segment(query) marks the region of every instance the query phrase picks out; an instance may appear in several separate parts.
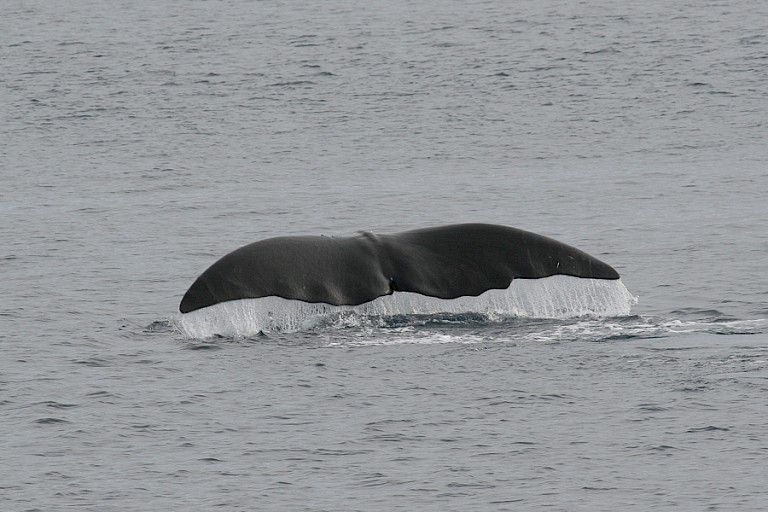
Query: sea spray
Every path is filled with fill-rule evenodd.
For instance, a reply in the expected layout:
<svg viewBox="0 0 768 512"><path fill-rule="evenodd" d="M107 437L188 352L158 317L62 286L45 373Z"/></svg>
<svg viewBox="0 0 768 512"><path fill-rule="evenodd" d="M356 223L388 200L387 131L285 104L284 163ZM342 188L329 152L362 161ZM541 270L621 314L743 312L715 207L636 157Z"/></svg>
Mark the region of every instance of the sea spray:
<svg viewBox="0 0 768 512"><path fill-rule="evenodd" d="M268 297L225 302L178 316L174 324L185 337L200 339L218 335L229 337L245 337L262 332L293 332L320 326L326 327L330 325L322 320L334 315L340 315L346 320L329 324L347 326L363 318L383 318L398 315L421 315L471 313L483 314L489 319L513 317L563 319L587 316L598 317L613 317L629 315L631 306L637 301L620 280L587 279L561 275L538 279L515 279L508 289L489 290L478 296L466 296L453 299L441 299L408 292L397 292L357 306L337 306L321 303L311 303L274 297Z"/></svg>

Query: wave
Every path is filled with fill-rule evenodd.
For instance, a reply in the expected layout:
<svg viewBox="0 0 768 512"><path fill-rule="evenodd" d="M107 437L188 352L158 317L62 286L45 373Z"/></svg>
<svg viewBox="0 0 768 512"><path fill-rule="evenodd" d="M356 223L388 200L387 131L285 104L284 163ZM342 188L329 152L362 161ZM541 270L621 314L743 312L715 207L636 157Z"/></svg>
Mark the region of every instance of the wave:
<svg viewBox="0 0 768 512"><path fill-rule="evenodd" d="M498 343L556 343L579 342L597 343L626 341L634 339L677 338L691 334L698 335L748 335L765 333L768 329L768 319L687 322L676 319L668 319L635 315L602 318L586 317L563 319L508 318L496 321L482 321L474 317L462 323L452 322L462 318L449 318L447 323L445 315L433 315L423 318L409 317L410 323L398 325L388 321L376 326L359 325L357 329L338 330L318 341L325 346L353 346L454 343L459 344Z"/></svg>
<svg viewBox="0 0 768 512"><path fill-rule="evenodd" d="M441 299L408 292L398 292L358 306L334 306L322 303L310 303L273 297L226 302L178 316L173 320L174 327L187 338L202 339L217 336L236 338L248 337L263 332L285 332L365 326L387 327L392 321L410 324L422 322L453 323L465 324L469 321L496 322L512 318L526 318L567 319L585 317L619 317L629 315L631 307L637 301L620 280L600 280L558 275L540 279L515 279L508 289L488 291L476 297L461 297L454 299Z"/></svg>

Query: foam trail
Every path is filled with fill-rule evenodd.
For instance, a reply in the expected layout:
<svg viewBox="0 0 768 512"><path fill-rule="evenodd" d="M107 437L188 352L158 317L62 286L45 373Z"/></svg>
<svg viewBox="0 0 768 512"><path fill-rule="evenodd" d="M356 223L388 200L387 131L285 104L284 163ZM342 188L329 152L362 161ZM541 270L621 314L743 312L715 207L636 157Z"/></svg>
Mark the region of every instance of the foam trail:
<svg viewBox="0 0 768 512"><path fill-rule="evenodd" d="M229 301L177 316L173 323L184 336L198 339L219 335L227 337L245 337L262 332L293 332L311 328L333 315L344 315L358 317L386 317L396 315L428 315L440 313L478 313L493 318L514 316L518 317L563 319L586 316L611 317L628 315L631 307L636 301L620 280L587 279L561 275L546 278L514 280L509 288L501 290L490 290L476 297L462 297L454 299L442 299L401 291L358 306L334 306L322 303L311 303L274 297Z"/></svg>

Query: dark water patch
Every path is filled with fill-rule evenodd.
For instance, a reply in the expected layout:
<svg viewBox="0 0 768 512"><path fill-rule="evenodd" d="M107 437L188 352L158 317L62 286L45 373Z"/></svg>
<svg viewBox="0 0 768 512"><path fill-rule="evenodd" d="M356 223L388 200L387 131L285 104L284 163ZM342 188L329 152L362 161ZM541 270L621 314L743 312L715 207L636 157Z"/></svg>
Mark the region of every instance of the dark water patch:
<svg viewBox="0 0 768 512"><path fill-rule="evenodd" d="M692 433L702 432L721 431L729 431L732 429L725 427L721 427L710 425L709 426L701 427L690 428L685 432Z"/></svg>
<svg viewBox="0 0 768 512"><path fill-rule="evenodd" d="M44 405L44 406L56 409L67 409L77 407L80 405L78 404L71 404L61 403L53 401L46 401L44 402L40 402L40 405Z"/></svg>
<svg viewBox="0 0 768 512"><path fill-rule="evenodd" d="M645 349L651 352L668 353L684 352L688 351L699 352L707 347L703 346L658 346L648 347ZM675 360L673 356L669 356L671 361Z"/></svg>
<svg viewBox="0 0 768 512"><path fill-rule="evenodd" d="M65 474L59 471L50 471L45 473L45 476L50 477L55 477L63 479L71 479L75 478L74 476Z"/></svg>
<svg viewBox="0 0 768 512"><path fill-rule="evenodd" d="M345 456L364 455L368 454L373 453L373 450L368 449L360 450L351 450L329 449L320 448L313 451L312 452L313 455L324 456Z"/></svg>
<svg viewBox="0 0 768 512"><path fill-rule="evenodd" d="M104 358L96 357L92 357L87 359L81 360L74 360L73 363L90 367L108 367L113 365L113 363Z"/></svg>
<svg viewBox="0 0 768 512"><path fill-rule="evenodd" d="M221 350L222 346L218 344L212 343L190 343L188 342L183 345L186 350L201 351L214 351Z"/></svg>
<svg viewBox="0 0 768 512"><path fill-rule="evenodd" d="M159 365L163 363L164 362L160 360L144 359L138 359L140 360L136 360L130 361L130 364L145 365Z"/></svg>
<svg viewBox="0 0 768 512"><path fill-rule="evenodd" d="M69 421L61 418L49 417L43 417L45 418L40 418L34 421L34 423L39 424L55 424L70 423Z"/></svg>
<svg viewBox="0 0 768 512"><path fill-rule="evenodd" d="M488 451L490 452L485 452L475 453L471 455L470 454L470 458L476 458L495 457L500 456L505 454L505 452L498 452ZM515 452L518 453L520 452Z"/></svg>
<svg viewBox="0 0 768 512"><path fill-rule="evenodd" d="M385 433L381 434L369 436L366 439L370 441L390 443L403 443L420 442L425 440L427 436L410 436L405 434L399 433Z"/></svg>
<svg viewBox="0 0 768 512"><path fill-rule="evenodd" d="M697 410L712 411L716 411L718 406L707 402L699 401L691 400L693 401L687 401L682 404L682 407L686 409Z"/></svg>
<svg viewBox="0 0 768 512"><path fill-rule="evenodd" d="M648 451L666 453L670 455L672 454L668 452L680 451L680 448L670 445L660 445L648 447Z"/></svg>
<svg viewBox="0 0 768 512"><path fill-rule="evenodd" d="M727 336L734 335L756 335L765 333L765 329L755 330L747 327L729 326L721 328L714 328L709 330L712 334L719 335Z"/></svg>
<svg viewBox="0 0 768 512"><path fill-rule="evenodd" d="M92 398L119 398L119 395L113 393L105 390L98 390L100 391L96 391L88 393L85 396Z"/></svg>
<svg viewBox="0 0 768 512"><path fill-rule="evenodd" d="M612 47L607 47L594 50L587 50L582 52L583 55L610 54L621 53L621 51L616 48Z"/></svg>
<svg viewBox="0 0 768 512"><path fill-rule="evenodd" d="M360 481L356 485L364 487L373 487L385 485L389 485L395 483L399 483L386 475L382 473L378 473L364 474L359 477Z"/></svg>
<svg viewBox="0 0 768 512"><path fill-rule="evenodd" d="M573 397L567 395L561 394L545 394L539 395L534 397L543 400L548 401L555 400L560 400L573 401Z"/></svg>
<svg viewBox="0 0 768 512"><path fill-rule="evenodd" d="M655 412L667 411L671 408L662 406L657 404L649 403L645 403L644 404L640 404L636 407L644 411Z"/></svg>
<svg viewBox="0 0 768 512"><path fill-rule="evenodd" d="M373 422L366 423L366 428L378 428L379 426L395 424L403 424L410 425L415 424L415 420L409 419L387 419L385 420L381 420Z"/></svg>
<svg viewBox="0 0 768 512"><path fill-rule="evenodd" d="M712 390L711 386L708 384L692 384L688 385L685 385L678 387L673 390L686 393L702 393Z"/></svg>
<svg viewBox="0 0 768 512"><path fill-rule="evenodd" d="M446 487L451 488L462 488L485 489L491 489L496 488L497 485L472 482L451 482L446 484Z"/></svg>
<svg viewBox="0 0 768 512"><path fill-rule="evenodd" d="M26 71L19 73L20 76L24 76L45 75L54 75L58 73L58 71L48 71L38 70L34 70L32 71Z"/></svg>

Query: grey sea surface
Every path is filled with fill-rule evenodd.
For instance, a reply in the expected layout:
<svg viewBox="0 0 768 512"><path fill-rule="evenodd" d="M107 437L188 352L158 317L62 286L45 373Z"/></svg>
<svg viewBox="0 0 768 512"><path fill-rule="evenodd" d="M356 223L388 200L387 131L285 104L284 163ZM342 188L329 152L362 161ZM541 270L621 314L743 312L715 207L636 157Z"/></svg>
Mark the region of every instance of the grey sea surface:
<svg viewBox="0 0 768 512"><path fill-rule="evenodd" d="M768 183L768 3L758 0L691 2L524 1L252 2L242 0L6 2L0 20L0 392L0 507L3 511L296 510L541 510L764 510L768 499ZM455 222L487 222L520 227L573 245L615 266L636 302L627 315L543 318L465 314L330 317L296 332L279 331L231 337L191 338L179 331L179 299L197 276L224 253L261 238L290 234L349 235L361 230L385 233Z"/></svg>

